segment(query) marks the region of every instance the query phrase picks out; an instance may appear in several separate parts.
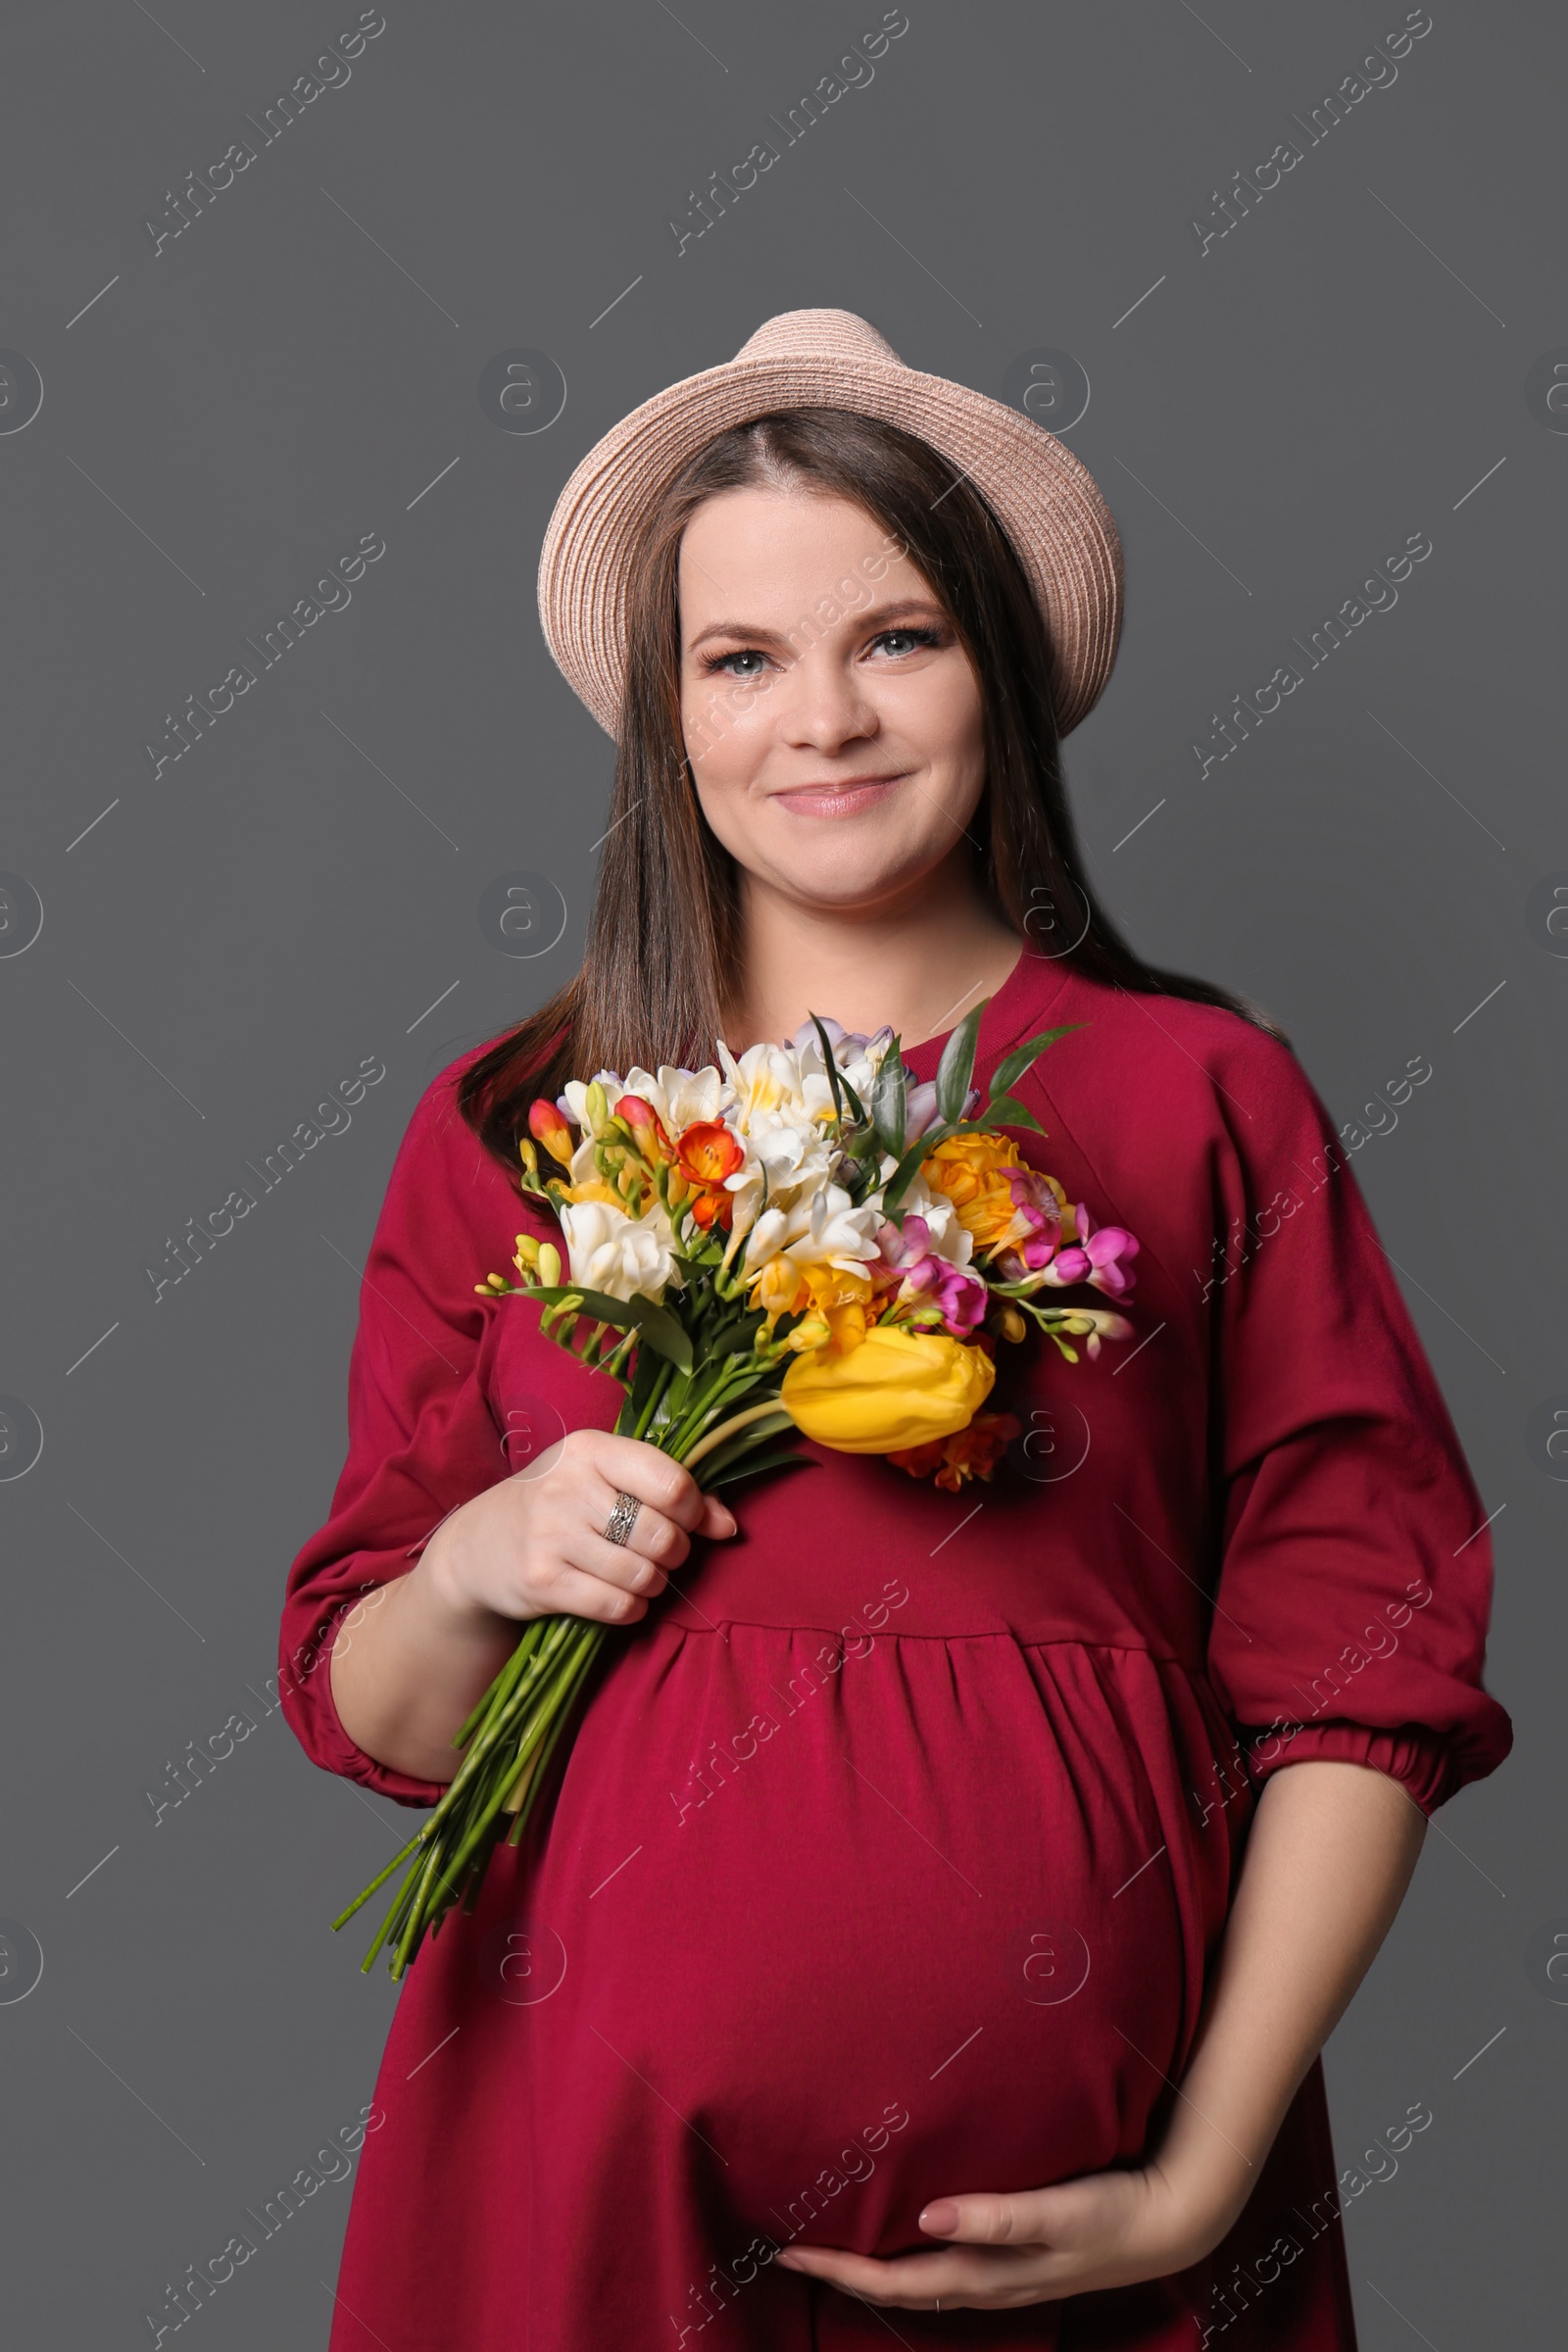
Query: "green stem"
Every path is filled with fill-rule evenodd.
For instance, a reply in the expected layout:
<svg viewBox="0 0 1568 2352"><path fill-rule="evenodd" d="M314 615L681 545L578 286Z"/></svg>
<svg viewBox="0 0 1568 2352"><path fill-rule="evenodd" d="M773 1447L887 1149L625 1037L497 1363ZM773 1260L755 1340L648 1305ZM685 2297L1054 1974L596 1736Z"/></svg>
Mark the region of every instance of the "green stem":
<svg viewBox="0 0 1568 2352"><path fill-rule="evenodd" d="M509 1725L533 1694L534 1689L566 1640L565 1629L574 1621L564 1616L545 1619L546 1633L527 1659L524 1673L516 1679L516 1687L502 1695L497 1692L458 1770L436 1808L436 1818L445 1819L460 1796L469 1788L481 1765L505 1735Z"/></svg>
<svg viewBox="0 0 1568 2352"><path fill-rule="evenodd" d="M540 1753L528 1788L513 1821L507 1843L515 1846L519 1841L536 1794L547 1773L553 1752L566 1725L581 1683L598 1651L599 1642L584 1645L582 1667L574 1683L568 1703L561 1709Z"/></svg>
<svg viewBox="0 0 1568 2352"><path fill-rule="evenodd" d="M682 1450L701 1431L706 1420L727 1400L728 1393L739 1394L752 1385L755 1378L755 1368L748 1362L739 1377L731 1372L727 1361L715 1368L702 1385L694 1389L683 1401L683 1409L678 1420L666 1436L663 1448L675 1458L682 1459Z"/></svg>
<svg viewBox="0 0 1568 2352"><path fill-rule="evenodd" d="M625 1434L642 1439L674 1375L675 1367L664 1361L651 1386L649 1395L633 1428Z"/></svg>
<svg viewBox="0 0 1568 2352"><path fill-rule="evenodd" d="M391 1973L400 1978L431 1916L438 1919L457 1897L464 1876L524 1763L547 1735L561 1726L579 1678L578 1668L591 1655L604 1629L588 1622L564 1616L542 1621L548 1628L526 1681L490 1713L464 1767L462 1791L455 1781L421 1835L429 1847L421 1862L417 1860L365 1965L369 1966L384 1942L397 1938ZM509 1737L516 1738L522 1717L528 1718L513 1754L503 1752Z"/></svg>
<svg viewBox="0 0 1568 2352"><path fill-rule="evenodd" d="M406 1859L442 1842L454 1813L463 1809L482 1765L532 1691L532 1685L563 1645L566 1637L558 1630L570 1622L564 1619L534 1619L512 1655L462 1729L470 1736L477 1721L483 1720L468 1751L428 1819L418 1832L333 1923L334 1931L347 1922ZM415 1862L408 1886L427 1875L427 1867ZM370 1965L391 1925L388 1920L365 1965Z"/></svg>
<svg viewBox="0 0 1568 2352"><path fill-rule="evenodd" d="M331 1924L334 1933L341 1928L386 1881L429 1837L432 1825L431 1821L426 1821L419 1830Z"/></svg>
<svg viewBox="0 0 1568 2352"><path fill-rule="evenodd" d="M537 1617L527 1622L511 1655L452 1739L454 1747L465 1747L494 1703L508 1694L526 1662L536 1649L549 1621L543 1617Z"/></svg>
<svg viewBox="0 0 1568 2352"><path fill-rule="evenodd" d="M688 1470L732 1434L768 1414L783 1409L776 1391L772 1396L737 1414L709 1432L681 1457Z"/></svg>

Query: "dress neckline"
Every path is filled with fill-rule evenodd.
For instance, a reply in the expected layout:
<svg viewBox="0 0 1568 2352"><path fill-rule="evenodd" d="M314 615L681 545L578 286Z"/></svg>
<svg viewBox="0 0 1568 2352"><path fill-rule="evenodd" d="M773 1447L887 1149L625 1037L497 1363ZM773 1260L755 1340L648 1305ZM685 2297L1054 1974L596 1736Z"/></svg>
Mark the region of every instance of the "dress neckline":
<svg viewBox="0 0 1568 2352"><path fill-rule="evenodd" d="M1039 956L1025 945L1007 977L987 1002L981 1020L975 1058L976 1071L997 1060L1012 1045L1040 1024L1047 1013L1057 1009L1069 991L1073 975L1063 959ZM943 1050L953 1033L951 1029L901 1052L903 1060L917 1083L934 1079Z"/></svg>

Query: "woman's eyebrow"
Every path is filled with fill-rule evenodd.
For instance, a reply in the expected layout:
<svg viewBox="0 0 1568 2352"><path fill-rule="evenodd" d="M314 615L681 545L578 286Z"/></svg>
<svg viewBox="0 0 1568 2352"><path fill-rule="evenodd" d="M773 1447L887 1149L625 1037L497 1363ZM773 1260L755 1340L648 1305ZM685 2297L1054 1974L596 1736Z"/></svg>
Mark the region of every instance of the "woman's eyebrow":
<svg viewBox="0 0 1568 2352"><path fill-rule="evenodd" d="M749 644L775 646L791 643L791 633L776 632L762 625L727 618L709 623L690 641L687 650L692 653L714 637L742 638ZM901 616L917 614L946 621L944 611L933 599L902 598L879 606L854 610L846 615L862 624L876 622L885 627ZM795 624L795 630L820 626L813 612L803 615Z"/></svg>

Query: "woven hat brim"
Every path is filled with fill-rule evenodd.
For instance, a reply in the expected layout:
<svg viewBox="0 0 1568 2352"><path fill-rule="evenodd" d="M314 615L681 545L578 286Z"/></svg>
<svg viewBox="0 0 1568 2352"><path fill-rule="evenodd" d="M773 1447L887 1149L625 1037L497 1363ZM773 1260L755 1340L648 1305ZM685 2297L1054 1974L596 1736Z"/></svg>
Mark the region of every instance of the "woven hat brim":
<svg viewBox="0 0 1568 2352"><path fill-rule="evenodd" d="M585 455L562 491L544 536L538 581L539 614L547 645L565 678L605 731L616 738L624 670L632 553L647 517L685 463L718 432L775 410L816 405L865 414L918 435L968 476L990 504L1018 555L1047 623L1053 654L1057 729L1064 736L1094 706L1108 679L1120 635L1124 561L1115 522L1091 474L1059 439L1012 408L949 379L858 355L779 354L730 362L681 380L634 409Z"/></svg>

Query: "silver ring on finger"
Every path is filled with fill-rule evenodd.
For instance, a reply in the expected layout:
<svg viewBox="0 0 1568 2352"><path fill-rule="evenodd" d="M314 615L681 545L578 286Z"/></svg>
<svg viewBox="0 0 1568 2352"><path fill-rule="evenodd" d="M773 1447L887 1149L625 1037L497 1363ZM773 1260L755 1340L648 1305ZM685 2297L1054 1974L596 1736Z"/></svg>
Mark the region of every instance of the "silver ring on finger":
<svg viewBox="0 0 1568 2352"><path fill-rule="evenodd" d="M617 1491L612 1511L604 1532L607 1541L618 1546L623 1546L628 1543L635 1521L642 1506L639 1498L622 1491Z"/></svg>

